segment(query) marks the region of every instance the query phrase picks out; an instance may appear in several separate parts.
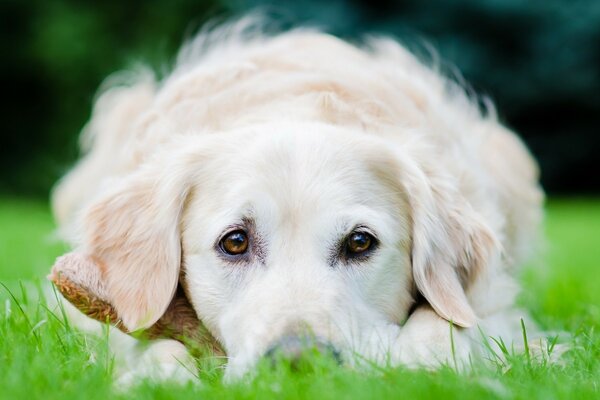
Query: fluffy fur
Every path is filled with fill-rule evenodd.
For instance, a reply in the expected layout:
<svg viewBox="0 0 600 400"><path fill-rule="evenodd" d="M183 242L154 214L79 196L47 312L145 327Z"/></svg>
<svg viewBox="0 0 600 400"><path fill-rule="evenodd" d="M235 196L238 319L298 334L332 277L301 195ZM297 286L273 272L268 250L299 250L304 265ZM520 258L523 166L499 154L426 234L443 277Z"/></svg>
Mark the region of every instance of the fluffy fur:
<svg viewBox="0 0 600 400"><path fill-rule="evenodd" d="M144 71L121 76L99 96L83 136L84 158L58 185L52 197L56 218L78 252L99 261L105 295L128 331L151 327L164 315L181 283L198 317L228 354L227 377L242 376L280 337L307 331L334 344L349 365L361 359L415 366L436 366L451 359L450 320L459 327L454 333L455 355L461 363L480 352L478 327L509 340L518 335L518 312L513 308L516 286L511 275L526 259L536 240L543 199L535 163L517 136L499 123L493 111L481 112L460 87L420 61L393 40L377 37L360 48L323 33L299 30L270 37L256 33L243 23L212 33L202 34L183 48L173 72L160 82ZM366 260L347 263L336 256L339 244L358 225L376 235L380 244ZM247 258L233 262L220 254L216 242L231 227L242 227L249 232L252 247Z"/></svg>

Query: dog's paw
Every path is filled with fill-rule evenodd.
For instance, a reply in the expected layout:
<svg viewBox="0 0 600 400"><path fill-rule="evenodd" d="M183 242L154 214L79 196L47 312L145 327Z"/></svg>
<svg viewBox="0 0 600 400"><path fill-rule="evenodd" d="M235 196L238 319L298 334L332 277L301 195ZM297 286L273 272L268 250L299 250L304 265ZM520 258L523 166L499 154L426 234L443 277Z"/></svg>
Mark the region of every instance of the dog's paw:
<svg viewBox="0 0 600 400"><path fill-rule="evenodd" d="M197 381L198 379L187 367L176 362L166 362L149 365L142 365L138 368L120 374L115 380L115 387L121 390L125 390L138 385L145 381L150 381L153 383L159 383L166 382L179 384L183 385L188 383Z"/></svg>
<svg viewBox="0 0 600 400"><path fill-rule="evenodd" d="M393 364L406 366L410 368L436 368L442 365L449 365L459 369L468 362L471 349L469 340L463 333L464 329L455 326L438 315L429 307L419 307L411 316L404 326L400 329L400 333L391 352Z"/></svg>
<svg viewBox="0 0 600 400"><path fill-rule="evenodd" d="M136 354L131 355L123 366L117 369L116 373L115 386L120 389L126 389L139 384L145 381L150 381L154 383L167 382L181 384L197 381L195 361L186 349L184 345L173 340L159 340L146 346L142 350L137 349Z"/></svg>

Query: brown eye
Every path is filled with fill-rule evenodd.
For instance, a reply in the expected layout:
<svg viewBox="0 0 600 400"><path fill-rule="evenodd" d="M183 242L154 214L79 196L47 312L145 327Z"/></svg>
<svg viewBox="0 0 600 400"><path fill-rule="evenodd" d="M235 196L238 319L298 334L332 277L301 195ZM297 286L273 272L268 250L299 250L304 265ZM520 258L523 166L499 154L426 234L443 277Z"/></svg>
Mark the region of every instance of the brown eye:
<svg viewBox="0 0 600 400"><path fill-rule="evenodd" d="M349 256L357 256L369 250L374 244L375 240L371 234L364 232L353 232L347 239L346 244L347 252Z"/></svg>
<svg viewBox="0 0 600 400"><path fill-rule="evenodd" d="M249 242L246 232L242 230L239 230L228 233L220 242L220 247L224 253L231 255L239 255L244 253L247 251Z"/></svg>

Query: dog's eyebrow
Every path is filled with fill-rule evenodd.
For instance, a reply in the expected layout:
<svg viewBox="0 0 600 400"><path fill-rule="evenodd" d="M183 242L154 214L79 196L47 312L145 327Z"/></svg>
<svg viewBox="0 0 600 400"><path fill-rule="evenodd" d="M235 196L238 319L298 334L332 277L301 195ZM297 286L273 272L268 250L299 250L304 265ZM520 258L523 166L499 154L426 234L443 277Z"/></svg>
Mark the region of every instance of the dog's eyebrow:
<svg viewBox="0 0 600 400"><path fill-rule="evenodd" d="M359 231L368 233L374 237L375 239L379 240L376 232L371 228L365 224L358 224L354 226L354 228L349 232Z"/></svg>

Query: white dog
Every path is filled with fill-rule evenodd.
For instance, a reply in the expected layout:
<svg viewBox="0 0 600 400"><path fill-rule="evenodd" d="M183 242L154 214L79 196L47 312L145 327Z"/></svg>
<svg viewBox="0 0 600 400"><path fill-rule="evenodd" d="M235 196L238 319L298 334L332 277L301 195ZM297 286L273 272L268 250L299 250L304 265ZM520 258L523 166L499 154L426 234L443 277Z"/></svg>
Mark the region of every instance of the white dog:
<svg viewBox="0 0 600 400"><path fill-rule="evenodd" d="M400 365L434 367L451 361L460 364L481 352L480 330L508 341L520 337L519 316L513 306L516 290L512 271L525 261L536 241L543 201L536 164L519 139L499 122L490 106L484 113L457 85L422 63L399 44L387 38L370 39L361 49L323 33L300 30L274 36L250 34L242 23L216 33L202 34L184 48L171 75L158 82L142 71L102 92L83 136L84 158L56 187L53 202L56 218L78 252L99 262L105 293L127 331L155 325L170 305L178 288L182 288L199 319L229 357L225 377L243 376L266 354L285 345L286 338L312 335L314 345L333 350L343 362L351 365L363 360ZM155 360L160 371L175 371L187 353L177 341L161 341L151 354L126 355L134 377L144 375ZM114 348L117 355L129 350Z"/></svg>

